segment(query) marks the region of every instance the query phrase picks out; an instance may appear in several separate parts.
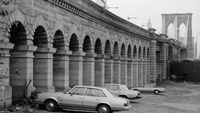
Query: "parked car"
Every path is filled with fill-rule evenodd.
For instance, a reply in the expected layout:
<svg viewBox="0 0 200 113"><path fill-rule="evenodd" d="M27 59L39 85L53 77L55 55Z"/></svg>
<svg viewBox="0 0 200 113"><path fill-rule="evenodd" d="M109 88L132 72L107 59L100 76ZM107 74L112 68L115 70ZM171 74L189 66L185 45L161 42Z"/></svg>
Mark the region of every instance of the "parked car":
<svg viewBox="0 0 200 113"><path fill-rule="evenodd" d="M157 87L152 85L146 85L143 87L135 87L130 89L133 90L144 92L152 92L156 95L160 95L158 94L162 93L166 91L165 88L161 87Z"/></svg>
<svg viewBox="0 0 200 113"><path fill-rule="evenodd" d="M117 96L129 99L138 99L142 98L140 91L130 90L129 90L127 86L122 84L106 84L105 83L104 88L107 88L109 91L115 95L117 95Z"/></svg>
<svg viewBox="0 0 200 113"><path fill-rule="evenodd" d="M118 111L127 110L131 107L130 102L129 100L123 98L117 97L111 94L107 89L98 87L86 86L76 86L67 92L51 92L39 93L37 99L34 100L38 103L38 104L43 105L46 110L51 112L56 110L59 108L60 108L72 111L94 112L103 113L111 113L114 111Z"/></svg>

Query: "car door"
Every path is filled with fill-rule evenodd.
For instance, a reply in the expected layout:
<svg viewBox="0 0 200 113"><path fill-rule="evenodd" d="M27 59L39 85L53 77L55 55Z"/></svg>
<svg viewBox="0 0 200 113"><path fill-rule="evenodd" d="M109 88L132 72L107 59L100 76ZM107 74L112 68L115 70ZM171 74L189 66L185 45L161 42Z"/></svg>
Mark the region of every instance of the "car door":
<svg viewBox="0 0 200 113"><path fill-rule="evenodd" d="M83 97L86 90L86 88L84 87L76 87L74 88L69 92L65 95L63 96L62 100L62 104L64 109L72 109L79 110L83 110L83 105L82 107L83 103Z"/></svg>
<svg viewBox="0 0 200 113"><path fill-rule="evenodd" d="M83 109L89 111L95 111L96 109L96 107L100 101L100 93L99 89L91 88L87 88L87 90L84 96L83 101Z"/></svg>

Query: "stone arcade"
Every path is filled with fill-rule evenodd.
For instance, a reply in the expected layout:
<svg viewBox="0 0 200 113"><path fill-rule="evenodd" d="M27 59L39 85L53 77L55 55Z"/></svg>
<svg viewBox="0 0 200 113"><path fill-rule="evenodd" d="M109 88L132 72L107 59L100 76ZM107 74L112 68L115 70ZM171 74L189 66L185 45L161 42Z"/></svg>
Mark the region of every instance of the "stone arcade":
<svg viewBox="0 0 200 113"><path fill-rule="evenodd" d="M0 82L1 88L0 103L3 105L9 105L14 100L22 95L24 84L30 80L32 81L28 89L28 93L34 90L45 91L61 91L75 85L84 85L101 86L105 83L118 83L125 84L129 87L138 86L142 86L146 84L155 84L155 81L158 74L161 74L163 79L166 79L167 67L168 58L174 59L170 55L174 56L172 51L168 51L170 47L177 48L181 48L180 44L174 40L170 42L165 34L158 35L153 28L146 30L135 25L113 14L107 10L101 7L89 0L9 0L8 6L4 7L9 13L6 15L0 15L0 57L1 73ZM174 55L178 56L179 54Z"/></svg>

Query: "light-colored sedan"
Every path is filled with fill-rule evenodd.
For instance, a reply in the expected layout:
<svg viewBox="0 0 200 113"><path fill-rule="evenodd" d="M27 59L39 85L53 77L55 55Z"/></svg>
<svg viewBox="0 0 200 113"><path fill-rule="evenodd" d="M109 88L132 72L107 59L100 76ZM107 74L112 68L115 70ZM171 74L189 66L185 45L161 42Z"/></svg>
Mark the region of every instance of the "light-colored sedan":
<svg viewBox="0 0 200 113"><path fill-rule="evenodd" d="M161 87L157 87L152 85L146 85L143 87L135 87L130 89L133 90L144 92L152 92L156 95L160 95L158 94L162 93L166 91L165 88Z"/></svg>
<svg viewBox="0 0 200 113"><path fill-rule="evenodd" d="M56 110L56 109L60 108L72 111L81 111L86 112L84 111L103 113L111 113L114 111L118 111L127 110L131 107L130 102L129 100L123 98L117 97L111 94L107 89L98 87L86 86L75 86L69 91L65 93L66 92L53 92L39 93L37 99L35 99L36 102L42 105L44 105L44 107L46 110L51 112Z"/></svg>
<svg viewBox="0 0 200 113"><path fill-rule="evenodd" d="M106 84L105 83L104 88L106 88L112 93L115 95L117 95L117 96L129 99L138 99L142 98L140 91L129 90L127 86L122 84Z"/></svg>

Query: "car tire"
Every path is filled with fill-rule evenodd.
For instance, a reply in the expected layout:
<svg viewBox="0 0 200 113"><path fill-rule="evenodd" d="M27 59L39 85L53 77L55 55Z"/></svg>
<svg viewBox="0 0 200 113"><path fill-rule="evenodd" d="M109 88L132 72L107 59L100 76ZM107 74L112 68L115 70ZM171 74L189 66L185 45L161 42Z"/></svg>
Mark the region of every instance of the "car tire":
<svg viewBox="0 0 200 113"><path fill-rule="evenodd" d="M58 109L56 108L58 107L56 102L53 100L47 100L44 105L46 106L44 106L47 111L52 112Z"/></svg>
<svg viewBox="0 0 200 113"><path fill-rule="evenodd" d="M103 105L105 104L101 105L100 105L97 110L98 112L99 113L112 113L112 111L108 105Z"/></svg>
<svg viewBox="0 0 200 113"><path fill-rule="evenodd" d="M157 95L159 95L160 91L158 90L154 90L154 94Z"/></svg>

